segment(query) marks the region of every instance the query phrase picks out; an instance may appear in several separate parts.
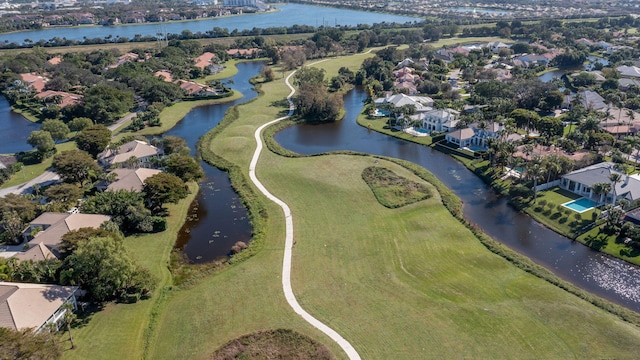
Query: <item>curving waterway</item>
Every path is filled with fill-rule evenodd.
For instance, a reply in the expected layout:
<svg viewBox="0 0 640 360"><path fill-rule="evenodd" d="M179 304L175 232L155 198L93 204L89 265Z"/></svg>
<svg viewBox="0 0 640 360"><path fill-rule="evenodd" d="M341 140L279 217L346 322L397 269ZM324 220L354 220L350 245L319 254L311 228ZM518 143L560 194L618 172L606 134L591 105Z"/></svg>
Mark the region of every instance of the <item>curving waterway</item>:
<svg viewBox="0 0 640 360"><path fill-rule="evenodd" d="M205 173L205 178L200 183L199 193L191 206L187 220L179 232L175 247L181 249L191 263L203 263L227 256L234 243L238 241L249 242L252 230L248 217L247 211L240 201L237 194L232 188L227 174L201 160L201 165ZM223 118L228 109L232 106L255 98L257 94L249 80L258 74L263 66L263 62L245 62L237 64L238 73L230 79L229 86L243 94L243 98L232 102L214 105L198 107L192 110L173 128L164 134L184 138L194 154L197 142L201 136L217 125Z"/></svg>
<svg viewBox="0 0 640 360"><path fill-rule="evenodd" d="M640 313L640 268L617 259L606 256L554 232L541 225L528 216L514 210L505 199L497 196L495 192L478 177L453 158L428 147L401 140L369 130L356 124L356 119L362 108L366 95L364 91L356 89L345 95L346 118L341 121L320 125L302 124L282 130L275 137L276 141L286 148L302 154L313 154L338 150L350 150L403 159L419 164L433 173L464 202L464 215L469 221L478 225L483 231L504 244L551 270L557 275L581 288Z"/></svg>
<svg viewBox="0 0 640 360"><path fill-rule="evenodd" d="M402 23L420 21L420 18L388 14L297 4L284 4L276 6L277 12L262 13L179 22L155 23L132 25L68 27L59 27L28 31L0 34L0 42L23 44L27 38L35 42L42 40L49 40L56 37L80 41L84 39L103 38L110 36L114 39L118 37L132 39L135 35L148 36L155 36L159 33L178 34L185 30L195 33L211 31L214 27L226 28L230 31L235 29L239 31L257 28L282 27L290 27L294 25L320 26L324 25L329 26L355 26L360 24L389 23Z"/></svg>

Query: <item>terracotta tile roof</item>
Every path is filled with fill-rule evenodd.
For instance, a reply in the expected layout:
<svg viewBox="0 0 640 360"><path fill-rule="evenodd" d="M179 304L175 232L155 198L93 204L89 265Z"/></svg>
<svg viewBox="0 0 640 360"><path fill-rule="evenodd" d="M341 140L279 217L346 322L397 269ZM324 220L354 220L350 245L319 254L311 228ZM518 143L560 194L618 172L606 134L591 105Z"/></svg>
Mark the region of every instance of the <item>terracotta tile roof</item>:
<svg viewBox="0 0 640 360"><path fill-rule="evenodd" d="M29 86L39 93L43 91L45 86L49 79L46 78L35 74L27 73L23 73L25 74L20 74L21 80Z"/></svg>
<svg viewBox="0 0 640 360"><path fill-rule="evenodd" d="M47 90L36 94L36 97L42 99L47 99L53 96L61 96L62 100L60 104L57 105L61 108L71 105L76 104L81 102L83 96L81 95L66 92Z"/></svg>
<svg viewBox="0 0 640 360"><path fill-rule="evenodd" d="M216 56L216 55L210 52L206 52L194 59L195 64L194 66L204 69L204 68L209 66L212 64L212 60L217 57Z"/></svg>
<svg viewBox="0 0 640 360"><path fill-rule="evenodd" d="M154 73L154 76L162 78L165 82L173 82L173 80L171 72L167 71L158 71Z"/></svg>

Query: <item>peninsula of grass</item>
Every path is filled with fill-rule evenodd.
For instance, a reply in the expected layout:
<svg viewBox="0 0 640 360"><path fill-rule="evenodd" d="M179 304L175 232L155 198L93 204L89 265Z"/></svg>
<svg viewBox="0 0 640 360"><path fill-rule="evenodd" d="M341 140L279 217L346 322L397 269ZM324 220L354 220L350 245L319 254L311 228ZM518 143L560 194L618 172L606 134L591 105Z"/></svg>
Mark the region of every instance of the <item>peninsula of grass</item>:
<svg viewBox="0 0 640 360"><path fill-rule="evenodd" d="M276 329L278 330L263 331L256 333L243 336L237 339L232 340L219 349L212 355L211 359L216 360L239 359L302 359L331 360L335 358L324 345L317 342L309 337L287 329Z"/></svg>
<svg viewBox="0 0 640 360"><path fill-rule="evenodd" d="M371 189L379 203L388 208L397 208L430 198L432 196L431 189L423 184L409 180L396 174L392 171L386 168L376 166L372 166L364 169L362 173L362 178Z"/></svg>
<svg viewBox="0 0 640 360"><path fill-rule="evenodd" d="M453 216L440 200L447 199L449 208L456 208L454 197L440 184L441 193L401 162L354 154L336 154L306 157L284 157L264 150L256 169L259 178L270 191L290 206L295 226L292 278L294 292L305 309L349 340L363 358L393 359L440 358L512 358L517 353L529 358L634 358L640 348L640 329L544 280L520 269L487 249L470 229ZM283 296L280 277L284 242L284 218L280 207L262 198L267 216L262 249L249 258L214 275L205 277L187 289L172 292L158 318L156 330L148 340L152 346L147 356L154 359L207 358L226 343L249 333L287 327L325 344L336 357L345 359L345 354L330 340L299 318L288 306ZM282 108L274 106L290 92L281 80L262 85L264 94L252 102L237 108L238 116L221 131L201 145L241 171L240 177L248 178L249 161L255 147L253 132L258 126L277 117ZM392 210L380 205L361 175L364 169L375 165L385 167L402 177L430 188L434 195L429 199ZM354 62L354 57L334 59L315 65L319 67Z"/></svg>
<svg viewBox="0 0 640 360"><path fill-rule="evenodd" d="M150 135L159 135L166 132L174 127L179 122L193 109L197 107L225 103L234 101L244 97L239 91L234 91L230 96L214 99L183 101L176 103L164 108L161 112L160 115L161 126L153 127L147 127L141 130L132 133L145 136ZM125 132L121 132L121 134L132 134Z"/></svg>

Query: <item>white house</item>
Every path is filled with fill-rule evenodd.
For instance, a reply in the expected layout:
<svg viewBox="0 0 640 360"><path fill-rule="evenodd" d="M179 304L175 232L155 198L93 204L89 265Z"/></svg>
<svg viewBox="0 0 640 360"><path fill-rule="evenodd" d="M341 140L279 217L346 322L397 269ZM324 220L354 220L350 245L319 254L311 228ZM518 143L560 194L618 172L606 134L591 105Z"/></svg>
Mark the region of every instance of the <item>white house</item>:
<svg viewBox="0 0 640 360"><path fill-rule="evenodd" d="M425 112L431 110L434 103L434 100L429 97L423 96L413 96L402 94L395 94L382 98L378 98L374 100L376 107L380 107L381 105L390 104L394 105L396 107L401 107L405 105L414 105L417 112Z"/></svg>
<svg viewBox="0 0 640 360"><path fill-rule="evenodd" d="M498 138L504 129L504 125L494 122L486 123L483 127L478 123L471 124L468 128L455 130L446 134L445 139L449 142L457 145L460 147L468 147L474 145L483 148L487 147L488 138ZM520 137L510 137L509 140L514 140Z"/></svg>
<svg viewBox="0 0 640 360"><path fill-rule="evenodd" d="M450 143L455 144L462 148L471 146L473 138L475 137L475 133L473 129L467 128L459 129L450 132L446 134L445 139Z"/></svg>
<svg viewBox="0 0 640 360"><path fill-rule="evenodd" d="M600 196L594 192L593 186L598 183L605 183L613 185L611 191L603 197L603 201L611 203L621 199L625 199L632 201L640 199L640 180L620 172L615 169L615 164L611 162L603 162L580 169L576 170L561 177L560 187L576 194L584 196L596 201L600 201ZM619 182L612 184L610 177L611 174L617 174L621 177Z"/></svg>
<svg viewBox="0 0 640 360"><path fill-rule="evenodd" d="M66 311L64 304L70 303L75 311L77 307L75 295L78 288L71 286L48 285L24 283L0 282L0 327L9 328L15 330L33 329L36 333L48 328L50 323L57 329L63 324Z"/></svg>
<svg viewBox="0 0 640 360"><path fill-rule="evenodd" d="M424 113L421 119L423 128L429 131L448 132L455 129L455 127L458 122L458 118L460 114L458 111L451 109L433 109L435 110L428 111Z"/></svg>

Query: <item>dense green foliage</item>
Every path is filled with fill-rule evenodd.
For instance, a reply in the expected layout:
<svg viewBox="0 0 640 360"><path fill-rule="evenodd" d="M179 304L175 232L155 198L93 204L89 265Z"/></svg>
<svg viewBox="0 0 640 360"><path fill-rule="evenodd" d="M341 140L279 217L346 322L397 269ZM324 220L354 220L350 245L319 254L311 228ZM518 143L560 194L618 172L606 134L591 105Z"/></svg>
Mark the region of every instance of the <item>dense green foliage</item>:
<svg viewBox="0 0 640 360"><path fill-rule="evenodd" d="M27 143L35 148L40 154L45 154L49 153L55 149L55 143L50 133L46 131L42 130L35 130L28 136Z"/></svg>
<svg viewBox="0 0 640 360"><path fill-rule="evenodd" d="M0 358L5 359L29 359L50 360L59 359L63 353L62 344L56 338L54 334L44 331L36 334L29 329L21 331L17 331L2 327L0 327Z"/></svg>
<svg viewBox="0 0 640 360"><path fill-rule="evenodd" d="M143 192L145 200L148 206L154 213L160 211L165 203L176 203L181 199L185 198L188 193L188 189L183 180L175 175L167 173L158 173L146 179L143 188Z"/></svg>
<svg viewBox="0 0 640 360"><path fill-rule="evenodd" d="M74 252L64 260L60 277L61 283L80 286L87 291L88 296L99 302L116 299L128 301L136 301L141 297L149 296L154 287L154 280L149 272L138 265L130 258L121 242L110 237L95 237L86 242L80 242Z"/></svg>
<svg viewBox="0 0 640 360"><path fill-rule="evenodd" d="M196 181L204 176L203 170L199 163L192 157L187 155L171 154L165 161L165 170L169 173L177 176L185 182L190 181Z"/></svg>
<svg viewBox="0 0 640 360"><path fill-rule="evenodd" d="M83 185L97 178L101 170L101 169L88 152L81 150L72 150L63 152L54 156L52 164L55 172L66 182Z"/></svg>
<svg viewBox="0 0 640 360"><path fill-rule="evenodd" d="M84 104L82 111L83 116L94 120L95 123L109 125L118 119L121 115L126 113L133 107L134 103L133 92L122 90L106 85L98 85L91 88L87 91L83 100Z"/></svg>
<svg viewBox="0 0 640 360"><path fill-rule="evenodd" d="M82 211L86 213L110 215L112 217L111 221L117 224L124 233L149 232L160 231L164 230L166 223L163 218L156 217L151 215L151 211L144 206L144 195L138 192L122 190L114 192L102 192L87 198L82 207Z"/></svg>
<svg viewBox="0 0 640 360"><path fill-rule="evenodd" d="M97 124L85 128L77 135L75 139L79 149L83 150L91 154L94 158L107 147L111 139L111 131L101 124Z"/></svg>

